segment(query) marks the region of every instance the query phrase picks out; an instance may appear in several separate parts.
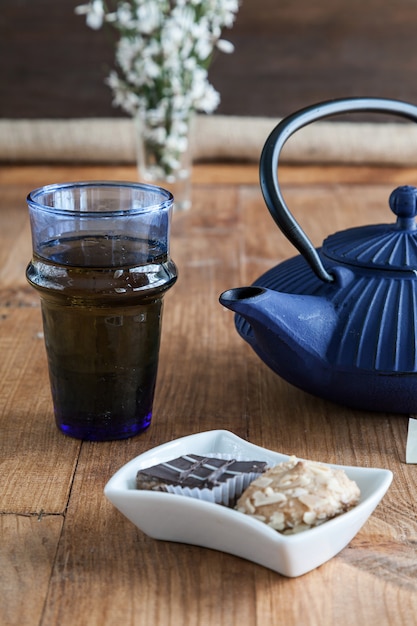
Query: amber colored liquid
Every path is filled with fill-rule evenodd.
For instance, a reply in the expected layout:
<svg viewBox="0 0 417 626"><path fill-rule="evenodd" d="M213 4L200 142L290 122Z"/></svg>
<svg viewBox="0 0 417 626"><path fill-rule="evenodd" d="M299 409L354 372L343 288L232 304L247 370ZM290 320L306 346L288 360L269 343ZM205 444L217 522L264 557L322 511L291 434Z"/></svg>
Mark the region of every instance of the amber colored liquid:
<svg viewBox="0 0 417 626"><path fill-rule="evenodd" d="M176 273L168 271L163 258L149 262L139 258L141 265L134 264L134 252L126 256L130 265L93 267L94 258L90 260L90 267L82 267L79 263L85 259L78 240L65 242L65 263L60 262L60 254L49 256L49 260L35 256L27 271L28 281L40 291L44 330L51 386L57 425L64 433L78 438L98 441L130 437L146 429L150 425L158 363L163 292L175 281ZM101 252L99 258L101 265L106 258Z"/></svg>

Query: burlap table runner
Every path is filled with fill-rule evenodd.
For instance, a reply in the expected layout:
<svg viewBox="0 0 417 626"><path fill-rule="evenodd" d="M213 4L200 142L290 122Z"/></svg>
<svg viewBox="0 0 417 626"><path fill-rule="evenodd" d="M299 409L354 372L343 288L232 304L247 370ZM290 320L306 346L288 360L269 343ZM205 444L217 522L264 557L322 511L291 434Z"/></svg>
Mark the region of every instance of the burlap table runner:
<svg viewBox="0 0 417 626"><path fill-rule="evenodd" d="M11 163L23 162L38 163L52 162L117 163L134 163L136 159L133 120L126 118L94 118L90 119L46 120L0 119L0 161ZM282 152L282 161L291 163L361 163L381 165L402 165L411 166L417 163L417 125L413 123L317 122L295 133L288 142ZM199 161L216 160L257 162L266 139L279 120L271 118L224 116L219 115L207 116L201 115L196 118L193 146L194 160Z"/></svg>

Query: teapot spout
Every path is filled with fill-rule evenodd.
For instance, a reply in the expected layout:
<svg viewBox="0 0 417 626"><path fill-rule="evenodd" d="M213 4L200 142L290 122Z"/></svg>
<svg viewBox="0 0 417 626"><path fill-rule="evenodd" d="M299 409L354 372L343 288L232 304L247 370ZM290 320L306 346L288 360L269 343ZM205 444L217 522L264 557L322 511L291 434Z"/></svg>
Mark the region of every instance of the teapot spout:
<svg viewBox="0 0 417 626"><path fill-rule="evenodd" d="M279 359L296 357L297 360L325 359L328 346L333 336L338 320L337 313L333 304L324 298L318 296L291 294L276 291L256 286L231 289L221 294L220 303L246 320L251 325L251 331L245 338L256 351L266 354L273 352Z"/></svg>

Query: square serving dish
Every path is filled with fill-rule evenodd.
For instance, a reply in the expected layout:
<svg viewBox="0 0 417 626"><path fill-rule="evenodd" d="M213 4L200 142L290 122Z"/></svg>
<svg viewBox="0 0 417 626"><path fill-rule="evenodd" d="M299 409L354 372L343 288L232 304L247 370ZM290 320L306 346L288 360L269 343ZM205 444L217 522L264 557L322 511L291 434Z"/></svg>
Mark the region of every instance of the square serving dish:
<svg viewBox="0 0 417 626"><path fill-rule="evenodd" d="M239 459L266 461L270 466L288 460L289 456L254 445L225 430L214 430L177 439L147 451L124 465L109 481L105 487L104 493L114 506L141 530L152 538L196 545L229 553L257 563L288 577L300 576L317 567L333 557L347 545L367 520L390 486L393 476L391 471L384 469L340 466L352 480L356 481L361 491L361 499L358 505L349 511L314 528L292 535L282 535L262 522L225 506L170 493L139 490L135 488L136 474L138 470L187 454L209 455L219 454L232 455Z"/></svg>

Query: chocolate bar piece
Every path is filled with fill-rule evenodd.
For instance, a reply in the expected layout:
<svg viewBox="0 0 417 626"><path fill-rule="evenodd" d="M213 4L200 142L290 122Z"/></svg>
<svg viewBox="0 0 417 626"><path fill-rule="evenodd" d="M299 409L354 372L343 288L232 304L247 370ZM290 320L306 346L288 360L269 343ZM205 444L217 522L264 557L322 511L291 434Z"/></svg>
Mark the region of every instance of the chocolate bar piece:
<svg viewBox="0 0 417 626"><path fill-rule="evenodd" d="M262 474L265 470L268 463L255 461L247 461L227 460L213 457L201 456L190 454L147 468L138 471L136 478L136 485L138 489L144 489L160 491L166 491L167 485L172 485L191 488L212 488L243 474Z"/></svg>

